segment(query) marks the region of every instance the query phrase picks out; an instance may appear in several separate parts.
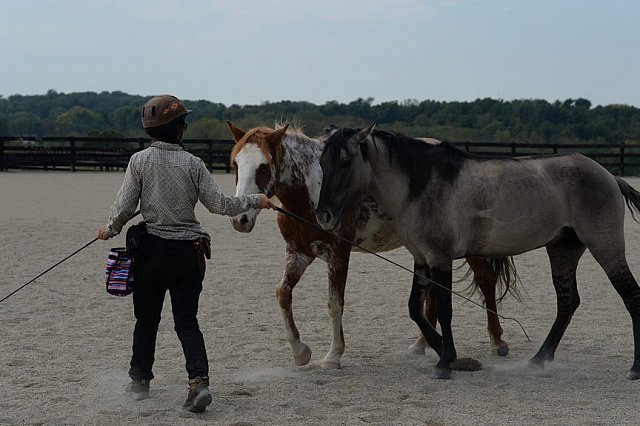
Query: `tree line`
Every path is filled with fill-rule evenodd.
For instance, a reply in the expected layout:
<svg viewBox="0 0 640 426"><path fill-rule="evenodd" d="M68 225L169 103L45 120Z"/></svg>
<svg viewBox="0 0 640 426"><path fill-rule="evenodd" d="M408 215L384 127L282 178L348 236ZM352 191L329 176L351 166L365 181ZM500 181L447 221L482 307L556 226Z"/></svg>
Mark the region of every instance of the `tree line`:
<svg viewBox="0 0 640 426"><path fill-rule="evenodd" d="M381 128L400 132L412 137L427 136L449 141L547 143L640 143L640 108L626 105L593 106L589 100L581 98L553 101L530 99L508 101L488 98L467 102L454 102L406 100L374 104L374 98L359 98L346 104L332 101L319 105L303 101L268 102L258 105L229 105L202 100L184 100L185 104L194 111L189 118L188 138L230 138L225 122L229 119L241 127L272 126L277 122L291 122L310 136L319 136L327 125L334 124L340 127L365 127L374 122ZM141 108L148 97L127 94L119 91L64 93L50 90L44 95L24 95L0 96L0 135L25 137L60 136L144 137L139 118Z"/></svg>

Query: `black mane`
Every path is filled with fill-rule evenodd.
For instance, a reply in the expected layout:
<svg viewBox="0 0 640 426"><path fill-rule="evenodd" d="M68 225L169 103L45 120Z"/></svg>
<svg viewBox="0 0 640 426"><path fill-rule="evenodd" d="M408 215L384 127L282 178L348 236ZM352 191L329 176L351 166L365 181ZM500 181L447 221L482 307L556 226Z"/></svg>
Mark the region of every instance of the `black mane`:
<svg viewBox="0 0 640 426"><path fill-rule="evenodd" d="M376 141L382 141L386 146L390 163L397 161L400 168L409 176L409 192L411 199L419 196L434 175L447 182L451 182L456 178L465 159L473 156L473 155L460 150L445 142L434 145L397 133L383 130L374 130L373 135ZM347 149L347 141L361 129L345 128L334 133L327 141L325 150L333 161L338 161L341 149ZM361 150L364 160L368 160L368 145L361 144Z"/></svg>

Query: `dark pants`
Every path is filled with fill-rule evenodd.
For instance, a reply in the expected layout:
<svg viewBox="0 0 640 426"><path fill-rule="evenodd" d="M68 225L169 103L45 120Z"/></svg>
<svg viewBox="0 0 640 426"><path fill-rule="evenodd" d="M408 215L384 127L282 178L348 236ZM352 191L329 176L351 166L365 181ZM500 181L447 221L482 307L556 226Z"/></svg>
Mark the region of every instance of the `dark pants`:
<svg viewBox="0 0 640 426"><path fill-rule="evenodd" d="M199 297L202 287L202 280L199 271L196 250L192 241L167 240L148 234L145 241L147 245L145 256L137 259L135 289L133 294L134 310L136 321L133 337L133 355L131 359L129 374L132 379L152 379L156 337L166 290L170 293L175 330L182 345L189 379L208 376L208 361L203 336L199 328L197 316Z"/></svg>

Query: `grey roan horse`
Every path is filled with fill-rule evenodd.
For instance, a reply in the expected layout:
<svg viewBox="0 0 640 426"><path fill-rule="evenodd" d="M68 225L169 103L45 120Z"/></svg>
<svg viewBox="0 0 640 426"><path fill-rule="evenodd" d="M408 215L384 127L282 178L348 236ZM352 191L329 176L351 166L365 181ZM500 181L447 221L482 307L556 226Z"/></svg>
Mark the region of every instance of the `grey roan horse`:
<svg viewBox="0 0 640 426"><path fill-rule="evenodd" d="M629 269L625 256L624 227L625 200L633 215L640 207L640 194L622 179L615 177L595 161L578 154L498 158L473 155L459 150L448 144L428 145L395 133L374 130L373 125L363 130L343 129L334 132L329 138L320 160L323 178L316 215L318 222L328 231L337 227L346 208L362 191L371 194L397 223L405 245L414 257L414 277L409 303L410 316L417 323L430 345L440 357L432 375L437 378L450 378L450 363L457 358L451 329L452 311L452 260L470 256L501 257L514 255L545 246L550 260L553 282L557 297L557 316L545 341L530 362L543 367L545 361L553 360L556 349L580 301L576 280L576 267L587 247L623 300L632 318L634 343L634 363L625 378L640 379L640 288ZM442 336L429 325L422 312L423 300L430 291L435 291Z"/></svg>

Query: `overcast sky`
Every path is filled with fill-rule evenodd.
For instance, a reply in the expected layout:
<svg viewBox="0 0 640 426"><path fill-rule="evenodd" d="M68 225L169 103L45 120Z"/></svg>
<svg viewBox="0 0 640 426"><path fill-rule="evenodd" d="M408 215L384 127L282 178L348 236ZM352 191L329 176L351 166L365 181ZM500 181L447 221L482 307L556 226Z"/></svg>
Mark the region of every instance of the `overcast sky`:
<svg viewBox="0 0 640 426"><path fill-rule="evenodd" d="M470 101L480 98L561 100L582 97L597 105L620 103L640 107L640 0L631 0L173 0L0 0L0 96L42 94L51 89L66 93L82 91L121 91L147 96L169 92L181 98L243 105L286 100L323 104L331 100L347 103L359 98L374 98L374 102L415 100Z"/></svg>

